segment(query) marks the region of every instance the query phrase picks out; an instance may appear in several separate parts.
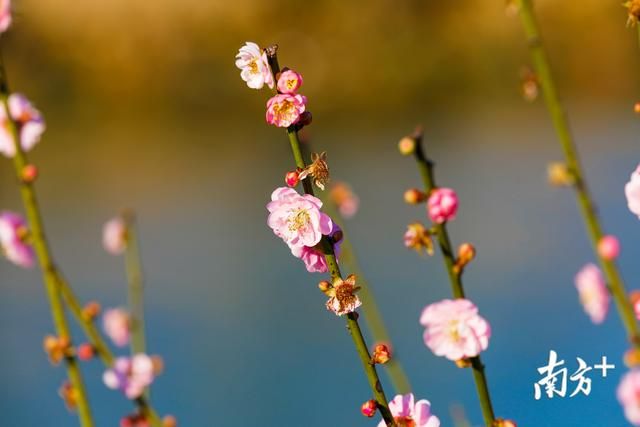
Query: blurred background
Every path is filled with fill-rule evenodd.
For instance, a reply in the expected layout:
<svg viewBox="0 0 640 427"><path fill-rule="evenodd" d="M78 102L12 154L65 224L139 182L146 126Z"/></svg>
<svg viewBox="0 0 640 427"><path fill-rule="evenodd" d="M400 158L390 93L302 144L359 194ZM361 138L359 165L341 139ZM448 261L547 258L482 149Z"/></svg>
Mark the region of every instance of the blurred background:
<svg viewBox="0 0 640 427"><path fill-rule="evenodd" d="M47 118L48 132L30 157L42 170L38 188L55 256L82 300L99 299L105 307L125 304L126 290L122 259L107 255L101 247L101 224L127 206L138 212L147 282L147 326L150 351L165 356L166 370L154 385L153 399L160 412L175 414L183 427L372 426L378 423L360 416L359 407L371 395L344 323L323 308L325 297L315 288L320 275L310 276L266 225L266 201L293 164L284 132L264 124L264 104L269 93L248 90L234 65L234 55L245 41L280 44L280 63L302 72L314 122L307 133L317 151L327 151L334 179L348 181L361 199L361 210L346 227L386 320L398 357L406 367L417 398L427 398L445 426L453 425L450 407L462 404L473 426L482 423L471 373L433 355L424 346L418 318L423 307L451 294L440 257L421 258L401 245L406 223L427 219L423 208L403 205L402 191L421 184L413 161L397 154L396 142L420 123L425 124L428 152L437 162L438 181L459 191L462 209L450 229L455 244L470 240L478 247L478 257L465 274L466 289L495 331L484 359L497 415L514 419L522 426L626 426L615 396L627 340L614 309L603 326L593 327L578 302L572 276L593 257L571 192L546 185L546 164L562 157L541 99L529 104L522 99L521 76L529 58L518 18L507 16L504 1L439 2L374 0L364 3L335 1L181 0L48 1L16 0L14 24L3 43L11 87L31 98ZM558 82L568 107L589 180L608 232L619 235L623 248L620 263L629 288L638 288L640 223L627 209L622 187L640 160L636 137L640 128L632 106L638 99L640 58L635 30L625 27L626 13L618 1L557 2L541 0L536 3ZM51 367L42 349L42 337L53 330L39 272L22 270L0 262L0 410L3 426L72 426L78 423L55 394L65 370ZM579 356L592 366L605 355L618 366L606 379L593 373L591 395L534 401L533 385L553 348L573 371ZM98 427L115 426L132 405L102 385L100 363L90 362L85 370ZM0 162L0 208L22 211L10 161ZM385 376L389 398L393 393Z"/></svg>

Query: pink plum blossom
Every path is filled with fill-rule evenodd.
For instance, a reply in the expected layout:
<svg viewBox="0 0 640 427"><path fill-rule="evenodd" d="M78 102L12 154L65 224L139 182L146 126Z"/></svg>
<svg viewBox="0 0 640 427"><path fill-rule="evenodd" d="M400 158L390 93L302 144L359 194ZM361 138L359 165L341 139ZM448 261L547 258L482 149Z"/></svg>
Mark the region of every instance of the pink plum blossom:
<svg viewBox="0 0 640 427"><path fill-rule="evenodd" d="M130 316L124 309L118 308L106 310L103 316L103 328L106 334L113 342L117 346L122 347L128 345L130 338Z"/></svg>
<svg viewBox="0 0 640 427"><path fill-rule="evenodd" d="M24 95L14 93L9 96L8 101L9 111L12 119L17 127L22 148L25 152L31 150L39 141L41 136L45 129L45 122L40 112L36 109L33 106ZM13 137L10 130L8 117L4 108L0 108L0 152L7 157L14 157L16 151Z"/></svg>
<svg viewBox="0 0 640 427"><path fill-rule="evenodd" d="M455 219L458 207L458 198L456 192L449 188L437 188L431 192L428 200L427 207L428 214L431 220L436 223L439 224Z"/></svg>
<svg viewBox="0 0 640 427"><path fill-rule="evenodd" d="M428 305L423 311L420 318L420 323L426 328L423 336L425 344L438 356L443 356L450 360L455 361L476 356L488 347L491 330L489 323L478 314L478 308L470 301L465 299L445 300Z"/></svg>
<svg viewBox="0 0 640 427"><path fill-rule="evenodd" d="M599 255L606 260L612 260L616 259L619 255L620 251L620 245L619 241L615 236L611 235L606 235L600 239L597 246L597 250Z"/></svg>
<svg viewBox="0 0 640 427"><path fill-rule="evenodd" d="M120 390L130 399L135 399L141 396L149 385L154 381L155 373L154 363L152 358L145 354L137 354L132 357L121 357L116 359L111 369L108 369L103 375L103 381L108 388L113 389Z"/></svg>
<svg viewBox="0 0 640 427"><path fill-rule="evenodd" d="M578 291L580 300L583 306L585 311L589 316L592 322L596 324L600 324L605 320L609 307L610 296L606 286L605 281L599 268L593 264L588 264L579 271L575 277L575 284Z"/></svg>
<svg viewBox="0 0 640 427"><path fill-rule="evenodd" d="M280 93L287 94L296 94L298 90L301 86L303 82L302 75L292 70L288 69L281 73L277 83L277 88Z"/></svg>
<svg viewBox="0 0 640 427"><path fill-rule="evenodd" d="M429 401L425 400L420 400L416 402L412 393L404 395L396 395L393 400L389 402L389 409L395 421L398 426L419 427L440 427L440 421L436 416L431 413L431 405ZM378 425L378 427L386 427L386 423L383 419Z"/></svg>
<svg viewBox="0 0 640 427"><path fill-rule="evenodd" d="M9 27L12 21L11 8L11 0L0 0L0 32L5 32Z"/></svg>
<svg viewBox="0 0 640 427"><path fill-rule="evenodd" d="M241 78L246 82L248 87L254 89L261 89L265 84L270 88L274 88L274 80L272 72L268 62L266 53L262 51L258 45L252 42L247 42L240 49L236 57L235 66L241 70Z"/></svg>
<svg viewBox="0 0 640 427"><path fill-rule="evenodd" d="M304 246L302 247L295 247L291 248L294 256L301 259L304 263L306 268L309 273L326 273L328 269L324 254L318 247L310 247ZM334 243L333 247L336 258L338 258L340 253L340 246L341 240ZM339 226L333 222L333 227L329 235L332 236L341 231Z"/></svg>
<svg viewBox="0 0 640 427"><path fill-rule="evenodd" d="M309 195L300 195L294 189L286 187L279 187L271 194L271 201L266 205L269 212L267 223L277 236L284 240L292 250L306 246L313 247L319 243L323 235L327 235L333 230L333 223L329 216L321 212L322 202L316 197Z"/></svg>
<svg viewBox="0 0 640 427"><path fill-rule="evenodd" d="M631 174L629 182L625 186L625 194L629 210L634 214L640 217L640 164L637 169Z"/></svg>
<svg viewBox="0 0 640 427"><path fill-rule="evenodd" d="M623 407L626 418L632 424L636 426L640 426L640 369L633 369L624 375L617 389L617 398Z"/></svg>
<svg viewBox="0 0 640 427"><path fill-rule="evenodd" d="M35 262L35 254L33 248L25 242L25 238L28 233L26 221L18 214L11 212L0 212L0 250L7 258L11 262L21 267L28 268L32 267Z"/></svg>
<svg viewBox="0 0 640 427"><path fill-rule="evenodd" d="M107 221L103 227L103 245L106 251L114 255L119 255L125 252L127 244L127 229L124 219L117 217Z"/></svg>
<svg viewBox="0 0 640 427"><path fill-rule="evenodd" d="M298 122L302 114L306 109L307 98L302 95L278 94L267 100L266 121L270 124L280 127L288 127Z"/></svg>

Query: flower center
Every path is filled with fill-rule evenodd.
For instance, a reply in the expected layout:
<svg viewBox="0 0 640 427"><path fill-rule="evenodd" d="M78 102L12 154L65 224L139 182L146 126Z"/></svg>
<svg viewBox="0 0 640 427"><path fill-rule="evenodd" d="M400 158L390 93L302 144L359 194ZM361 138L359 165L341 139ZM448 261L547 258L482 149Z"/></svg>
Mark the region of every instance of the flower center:
<svg viewBox="0 0 640 427"><path fill-rule="evenodd" d="M415 427L416 425L415 421L409 416L405 416L401 417L395 417L395 421L398 427Z"/></svg>
<svg viewBox="0 0 640 427"><path fill-rule="evenodd" d="M259 74L259 68L257 63L257 59L253 59L248 65L252 74Z"/></svg>
<svg viewBox="0 0 640 427"><path fill-rule="evenodd" d="M288 79L286 82L286 86L289 90L293 90L296 86L297 80L293 79Z"/></svg>
<svg viewBox="0 0 640 427"><path fill-rule="evenodd" d="M306 227L310 221L310 217L308 212L304 209L298 209L292 213L289 217L287 223L288 221L288 227L290 231L298 231Z"/></svg>
<svg viewBox="0 0 640 427"><path fill-rule="evenodd" d="M457 320L451 320L449 326L449 334L452 340L456 342L460 341L461 338L459 330L459 321Z"/></svg>

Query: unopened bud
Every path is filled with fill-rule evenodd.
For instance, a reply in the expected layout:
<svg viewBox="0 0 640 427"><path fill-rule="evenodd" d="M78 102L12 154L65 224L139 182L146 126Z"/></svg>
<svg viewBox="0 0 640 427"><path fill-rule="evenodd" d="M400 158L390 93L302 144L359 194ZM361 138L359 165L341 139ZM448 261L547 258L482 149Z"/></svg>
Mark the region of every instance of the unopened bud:
<svg viewBox="0 0 640 427"><path fill-rule="evenodd" d="M575 178L574 176L566 164L559 162L553 162L548 165L547 172L548 180L551 185L560 187L563 186L572 186L575 182Z"/></svg>
<svg viewBox="0 0 640 427"><path fill-rule="evenodd" d="M27 164L29 165L24 166L21 172L21 180L25 183L29 184L33 182L37 179L38 175L38 169L35 165L31 164Z"/></svg>
<svg viewBox="0 0 640 427"><path fill-rule="evenodd" d="M462 243L458 248L458 263L465 265L472 261L475 257L476 253L475 247L470 243Z"/></svg>
<svg viewBox="0 0 640 427"><path fill-rule="evenodd" d="M456 360L455 363L458 368L467 368L471 367L471 362L470 360L466 358L461 358L463 359Z"/></svg>
<svg viewBox="0 0 640 427"><path fill-rule="evenodd" d="M633 348L628 350L627 350L624 355L624 362L627 367L631 369L640 366L640 350Z"/></svg>
<svg viewBox="0 0 640 427"><path fill-rule="evenodd" d="M634 112L638 114L640 114L640 102L636 102L634 105Z"/></svg>
<svg viewBox="0 0 640 427"><path fill-rule="evenodd" d="M375 400L369 400L365 402L364 402L361 407L361 413L366 417L371 418L376 414L377 408L377 404Z"/></svg>
<svg viewBox="0 0 640 427"><path fill-rule="evenodd" d="M408 204L413 205L421 203L427 200L428 198L427 194L415 188L405 190L404 197L404 201Z"/></svg>
<svg viewBox="0 0 640 427"><path fill-rule="evenodd" d="M617 258L620 252L620 244L618 240L615 236L611 235L607 235L602 237L599 241L597 245L597 251L600 256L604 259L609 261L613 260Z"/></svg>
<svg viewBox="0 0 640 427"><path fill-rule="evenodd" d="M318 288L319 288L321 292L325 293L329 291L330 290L332 286L331 283L325 280L318 283Z"/></svg>
<svg viewBox="0 0 640 427"><path fill-rule="evenodd" d="M302 126L307 126L311 124L312 122L312 113L309 111L304 111L300 116L298 123Z"/></svg>
<svg viewBox="0 0 640 427"><path fill-rule="evenodd" d="M82 315L84 319L88 320L92 320L96 318L100 313L101 311L101 307L99 303L95 301L91 301L85 305L82 310Z"/></svg>
<svg viewBox="0 0 640 427"><path fill-rule="evenodd" d="M372 358L372 363L377 364L384 364L388 362L391 358L391 353L387 345L383 344L377 344L374 348Z"/></svg>
<svg viewBox="0 0 640 427"><path fill-rule="evenodd" d="M177 420L174 416L170 415L166 415L162 420L162 426L165 427L177 427L178 423L177 424Z"/></svg>
<svg viewBox="0 0 640 427"><path fill-rule="evenodd" d="M87 343L83 343L76 348L77 356L80 360L85 361L91 360L95 355L95 350L94 348L91 344Z"/></svg>
<svg viewBox="0 0 640 427"><path fill-rule="evenodd" d="M416 142L414 138L408 136L401 139L398 144L398 148L401 154L406 156L410 155L414 153L416 148Z"/></svg>
<svg viewBox="0 0 640 427"><path fill-rule="evenodd" d="M61 397L69 411L74 411L77 407L77 400L78 394L75 388L68 382L64 382L61 386L58 391L59 396Z"/></svg>
<svg viewBox="0 0 640 427"><path fill-rule="evenodd" d="M285 181L286 185L290 187L294 187L298 185L299 181L299 175L298 171L291 171L286 173L285 177Z"/></svg>
<svg viewBox="0 0 640 427"><path fill-rule="evenodd" d="M500 418L499 418L494 421L494 427L517 427L517 425L514 421Z"/></svg>
<svg viewBox="0 0 640 427"><path fill-rule="evenodd" d="M164 370L164 362L162 358L162 357L156 355L151 357L153 372L155 376L159 376Z"/></svg>

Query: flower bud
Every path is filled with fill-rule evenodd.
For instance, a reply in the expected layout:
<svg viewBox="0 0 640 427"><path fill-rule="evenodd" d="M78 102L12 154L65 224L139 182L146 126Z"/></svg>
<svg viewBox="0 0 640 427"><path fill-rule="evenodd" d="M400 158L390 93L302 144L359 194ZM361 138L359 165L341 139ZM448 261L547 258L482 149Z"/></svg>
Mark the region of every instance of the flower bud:
<svg viewBox="0 0 640 427"><path fill-rule="evenodd" d="M151 360L153 369L153 373L155 376L159 376L164 370L164 362L162 357L156 355L151 357Z"/></svg>
<svg viewBox="0 0 640 427"><path fill-rule="evenodd" d="M318 287L319 288L321 292L325 293L329 291L330 290L332 286L331 283L325 280L326 281L323 281L319 282Z"/></svg>
<svg viewBox="0 0 640 427"><path fill-rule="evenodd" d="M624 362L627 367L631 369L635 368L640 366L640 350L634 348L630 348L632 349L627 350L624 355Z"/></svg>
<svg viewBox="0 0 640 427"><path fill-rule="evenodd" d="M471 367L471 363L470 359L464 358L462 359L456 360L455 363L458 368L467 368Z"/></svg>
<svg viewBox="0 0 640 427"><path fill-rule="evenodd" d="M499 418L494 421L494 427L517 427L517 425L514 421L500 418Z"/></svg>
<svg viewBox="0 0 640 427"><path fill-rule="evenodd" d="M475 258L476 252L475 247L469 243L462 243L458 248L457 258L454 267L454 271L458 274L463 270L465 266L471 262Z"/></svg>
<svg viewBox="0 0 640 427"><path fill-rule="evenodd" d="M96 318L101 312L101 308L100 304L96 301L91 301L85 305L82 310L82 317L87 320L92 320Z"/></svg>
<svg viewBox="0 0 640 427"><path fill-rule="evenodd" d="M298 171L290 171L286 173L285 178L285 182L288 187L294 187L298 185L299 181L299 175Z"/></svg>
<svg viewBox="0 0 640 427"><path fill-rule="evenodd" d="M66 406L69 411L74 411L77 406L77 399L78 395L76 390L70 383L65 381L58 390L58 393L64 402Z"/></svg>
<svg viewBox="0 0 640 427"><path fill-rule="evenodd" d="M415 139L408 136L401 139L398 144L398 148L401 154L405 156L406 156L410 155L414 153L416 148L416 143Z"/></svg>
<svg viewBox="0 0 640 427"><path fill-rule="evenodd" d="M306 111L301 114L299 119L298 124L302 126L309 126L312 122L313 119L312 114L310 111Z"/></svg>
<svg viewBox="0 0 640 427"><path fill-rule="evenodd" d="M377 344L374 348L372 358L372 363L377 364L384 364L388 362L391 358L391 353L387 345L383 344Z"/></svg>
<svg viewBox="0 0 640 427"><path fill-rule="evenodd" d="M365 402L364 402L361 407L361 413L366 417L371 418L376 414L377 408L377 404L375 400L369 400Z"/></svg>
<svg viewBox="0 0 640 427"><path fill-rule="evenodd" d="M565 163L559 162L553 162L548 165L547 170L548 182L553 186L559 187L566 186L572 186L575 182L575 178L574 176Z"/></svg>
<svg viewBox="0 0 640 427"><path fill-rule="evenodd" d="M83 361L87 361L91 359L95 356L95 351L94 347L90 344L88 343L84 343L80 345L79 345L76 350L78 358Z"/></svg>
<svg viewBox="0 0 640 427"><path fill-rule="evenodd" d="M29 184L34 182L37 179L38 175L38 169L36 166L32 164L27 164L29 165L24 166L21 172L21 180L25 183Z"/></svg>
<svg viewBox="0 0 640 427"><path fill-rule="evenodd" d="M634 112L638 114L640 114L640 102L636 102L634 105Z"/></svg>
<svg viewBox="0 0 640 427"><path fill-rule="evenodd" d="M168 416L163 417L162 422L162 426L165 427L177 427L178 423L177 424L177 420L174 416L170 415L166 415Z"/></svg>
<svg viewBox="0 0 640 427"><path fill-rule="evenodd" d="M423 192L416 188L412 188L405 191L404 196L404 200L407 204L414 205L418 204L427 200L427 195Z"/></svg>
<svg viewBox="0 0 640 427"><path fill-rule="evenodd" d="M615 236L611 235L606 235L600 239L597 245L597 251L600 256L604 259L609 261L613 260L617 258L620 252L620 245L618 240Z"/></svg>
<svg viewBox="0 0 640 427"><path fill-rule="evenodd" d="M427 205L427 213L432 221L437 224L441 224L455 219L458 208L459 201L456 192L449 188L437 188L431 192L428 198Z"/></svg>

